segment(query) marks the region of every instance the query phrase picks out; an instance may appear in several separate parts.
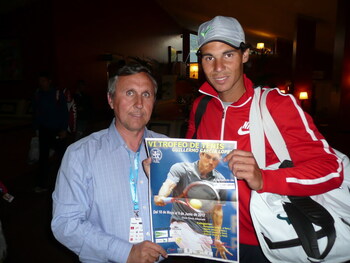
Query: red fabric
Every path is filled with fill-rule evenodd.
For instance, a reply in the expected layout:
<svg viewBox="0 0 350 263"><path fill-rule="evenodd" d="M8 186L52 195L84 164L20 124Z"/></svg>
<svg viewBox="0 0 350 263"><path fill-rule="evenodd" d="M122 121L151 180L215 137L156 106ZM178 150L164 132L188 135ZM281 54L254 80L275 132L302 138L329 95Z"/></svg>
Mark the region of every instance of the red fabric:
<svg viewBox="0 0 350 263"><path fill-rule="evenodd" d="M64 96L66 97L68 110L69 115L68 124L68 130L71 134L72 133L76 132L76 121L77 117L76 104L74 99L70 90L66 88L63 91Z"/></svg>
<svg viewBox="0 0 350 263"><path fill-rule="evenodd" d="M338 187L341 183L343 178L342 165L324 138L318 131L309 115L305 114L298 105L294 97L279 93L277 88L269 93L267 100L267 106L280 131L286 143L295 167L276 170L262 170L264 183L263 188L260 192L271 192L286 195L313 195L322 193ZM239 150L251 151L249 128L249 115L252 97L254 92L252 82L244 76L246 91L238 101L230 105L225 114L221 102L218 98L218 94L209 83L204 83L200 89L201 93L215 97L209 103L198 128L197 139L236 140ZM254 245L258 245L249 210L251 190L244 181L239 180L238 185L239 191L240 243ZM192 138L194 131L194 114L202 95L194 101L189 120L189 128L186 135L187 138ZM266 161L267 165L279 162L277 158L266 140Z"/></svg>
<svg viewBox="0 0 350 263"><path fill-rule="evenodd" d="M7 193L8 191L5 185L0 181L0 191L2 195Z"/></svg>

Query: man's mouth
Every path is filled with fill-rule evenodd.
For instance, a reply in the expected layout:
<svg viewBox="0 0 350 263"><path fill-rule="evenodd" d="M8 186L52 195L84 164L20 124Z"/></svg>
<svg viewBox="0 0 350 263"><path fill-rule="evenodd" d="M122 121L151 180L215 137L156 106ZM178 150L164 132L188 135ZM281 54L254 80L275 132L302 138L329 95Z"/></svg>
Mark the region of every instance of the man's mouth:
<svg viewBox="0 0 350 263"><path fill-rule="evenodd" d="M222 76L220 77L213 77L214 80L219 83L225 82L228 78L228 76Z"/></svg>
<svg viewBox="0 0 350 263"><path fill-rule="evenodd" d="M143 116L143 114L139 112L135 113L131 113L130 115L133 117L139 118Z"/></svg>

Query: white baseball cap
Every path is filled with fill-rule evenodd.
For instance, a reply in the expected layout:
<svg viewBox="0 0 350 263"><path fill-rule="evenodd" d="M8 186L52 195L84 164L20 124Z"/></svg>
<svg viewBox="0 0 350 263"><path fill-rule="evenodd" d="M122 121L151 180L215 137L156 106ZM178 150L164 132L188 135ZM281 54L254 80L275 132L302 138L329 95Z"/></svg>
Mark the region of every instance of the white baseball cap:
<svg viewBox="0 0 350 263"><path fill-rule="evenodd" d="M235 18L222 16L216 16L211 20L204 23L200 25L198 32L198 50L204 45L210 42L214 41L218 41L223 42L238 49L240 47L241 43L245 43L245 35L243 29L240 24Z"/></svg>

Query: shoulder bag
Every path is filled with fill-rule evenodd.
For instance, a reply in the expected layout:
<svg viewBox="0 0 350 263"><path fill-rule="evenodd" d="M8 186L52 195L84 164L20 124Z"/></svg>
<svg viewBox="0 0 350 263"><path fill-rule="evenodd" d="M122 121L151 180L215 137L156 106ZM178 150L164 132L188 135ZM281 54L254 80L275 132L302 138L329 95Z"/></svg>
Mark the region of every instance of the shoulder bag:
<svg viewBox="0 0 350 263"><path fill-rule="evenodd" d="M292 262L327 262L336 263L350 261L350 170L349 157L335 150L336 154L343 164L344 170L344 180L341 187L322 194L308 197L285 196L271 193L259 193L252 191L250 210L254 226L262 249L265 255L270 261L283 263ZM271 90L258 87L255 92L250 113L250 131L252 151L260 167L264 169L275 169L287 167L291 167L293 163L289 155L287 147L281 134L266 106L266 97ZM264 134L281 162L265 168L265 149Z"/></svg>

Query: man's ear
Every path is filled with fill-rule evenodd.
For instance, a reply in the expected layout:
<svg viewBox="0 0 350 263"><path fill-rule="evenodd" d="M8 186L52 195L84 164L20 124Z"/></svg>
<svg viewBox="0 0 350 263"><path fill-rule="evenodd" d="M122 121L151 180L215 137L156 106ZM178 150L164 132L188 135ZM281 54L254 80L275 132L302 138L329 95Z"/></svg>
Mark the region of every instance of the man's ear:
<svg viewBox="0 0 350 263"><path fill-rule="evenodd" d="M108 103L111 109L113 109L113 102L112 98L111 98L109 93L107 93L107 97Z"/></svg>
<svg viewBox="0 0 350 263"><path fill-rule="evenodd" d="M249 58L250 50L249 48L247 49L243 52L242 58L242 62L244 63L248 62Z"/></svg>

